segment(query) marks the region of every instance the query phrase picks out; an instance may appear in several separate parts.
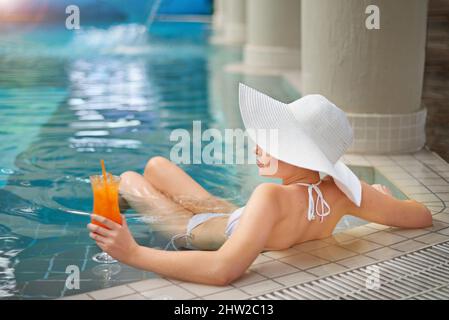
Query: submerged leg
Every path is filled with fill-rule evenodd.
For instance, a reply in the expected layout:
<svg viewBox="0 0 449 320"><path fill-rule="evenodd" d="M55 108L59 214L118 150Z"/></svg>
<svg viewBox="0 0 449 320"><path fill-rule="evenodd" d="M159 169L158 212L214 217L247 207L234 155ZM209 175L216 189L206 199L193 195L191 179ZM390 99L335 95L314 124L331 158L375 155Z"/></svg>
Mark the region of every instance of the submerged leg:
<svg viewBox="0 0 449 320"><path fill-rule="evenodd" d="M181 233L185 232L187 224L193 214L180 205L174 202L156 189L142 176L136 172L128 171L121 175L120 189L119 189L121 197L133 208L141 214L150 215L154 218L152 225L157 231L162 231L170 235Z"/></svg>
<svg viewBox="0 0 449 320"><path fill-rule="evenodd" d="M212 195L178 166L169 160L163 157L158 156L150 159L147 164L145 169L144 176L154 187L174 201L185 208L194 213L210 212L225 213L231 212L238 207L228 201Z"/></svg>
<svg viewBox="0 0 449 320"><path fill-rule="evenodd" d="M130 205L129 204L126 200L126 199L121 196L121 194L119 194L119 204L120 212L122 212L122 213L129 209L130 209Z"/></svg>

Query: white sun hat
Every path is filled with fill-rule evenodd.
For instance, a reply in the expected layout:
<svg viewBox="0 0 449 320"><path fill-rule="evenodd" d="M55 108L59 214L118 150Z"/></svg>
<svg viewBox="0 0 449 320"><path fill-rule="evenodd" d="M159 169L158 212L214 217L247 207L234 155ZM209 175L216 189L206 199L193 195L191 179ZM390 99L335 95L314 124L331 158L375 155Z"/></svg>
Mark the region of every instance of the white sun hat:
<svg viewBox="0 0 449 320"><path fill-rule="evenodd" d="M361 202L361 184L358 178L340 159L353 141L353 132L345 113L322 95L316 94L307 95L288 104L283 103L243 84L239 84L239 102L242 118L249 137L266 152L277 159L296 166L320 172L332 177L338 188L354 203L359 207ZM257 132L271 130L276 130L277 138L275 144L268 142L265 135L257 134Z"/></svg>

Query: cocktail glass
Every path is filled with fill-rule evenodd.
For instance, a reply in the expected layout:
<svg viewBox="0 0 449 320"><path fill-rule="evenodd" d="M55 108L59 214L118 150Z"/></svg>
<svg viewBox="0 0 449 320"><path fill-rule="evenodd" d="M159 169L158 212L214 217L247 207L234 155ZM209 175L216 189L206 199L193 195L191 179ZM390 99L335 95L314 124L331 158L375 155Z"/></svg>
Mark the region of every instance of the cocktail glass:
<svg viewBox="0 0 449 320"><path fill-rule="evenodd" d="M94 200L93 201L93 213L107 218L117 223L122 224L122 219L120 213L118 198L118 194L120 178L109 173L105 173L102 175L94 175L90 177ZM108 264L118 262L104 251L93 256L93 260L99 263ZM108 229L106 226L92 219L92 223Z"/></svg>

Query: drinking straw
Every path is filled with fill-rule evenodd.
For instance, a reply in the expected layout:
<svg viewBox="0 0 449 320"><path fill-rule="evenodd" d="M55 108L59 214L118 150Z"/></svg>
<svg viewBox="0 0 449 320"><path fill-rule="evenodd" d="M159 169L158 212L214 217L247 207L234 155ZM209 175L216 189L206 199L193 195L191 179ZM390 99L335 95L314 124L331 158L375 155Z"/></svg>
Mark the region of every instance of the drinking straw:
<svg viewBox="0 0 449 320"><path fill-rule="evenodd" d="M110 207L108 187L107 176L107 172L105 166L104 160L102 158L101 161L102 173L103 177L105 186L106 198L107 205L109 210L111 209Z"/></svg>
<svg viewBox="0 0 449 320"><path fill-rule="evenodd" d="M103 159L101 159L101 161L102 173L105 184L107 187L107 180L105 164Z"/></svg>

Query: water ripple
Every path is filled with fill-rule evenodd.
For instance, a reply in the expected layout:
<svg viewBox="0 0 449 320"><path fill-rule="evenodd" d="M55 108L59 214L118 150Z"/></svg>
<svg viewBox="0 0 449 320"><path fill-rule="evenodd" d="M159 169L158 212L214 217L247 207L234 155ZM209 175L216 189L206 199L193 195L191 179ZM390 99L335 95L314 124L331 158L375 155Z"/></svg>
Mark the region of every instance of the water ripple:
<svg viewBox="0 0 449 320"><path fill-rule="evenodd" d="M0 298L4 298L13 296L17 292L16 288L17 284L15 273L15 267L19 261L17 257L23 249L23 242L17 237L8 235L0 229Z"/></svg>

